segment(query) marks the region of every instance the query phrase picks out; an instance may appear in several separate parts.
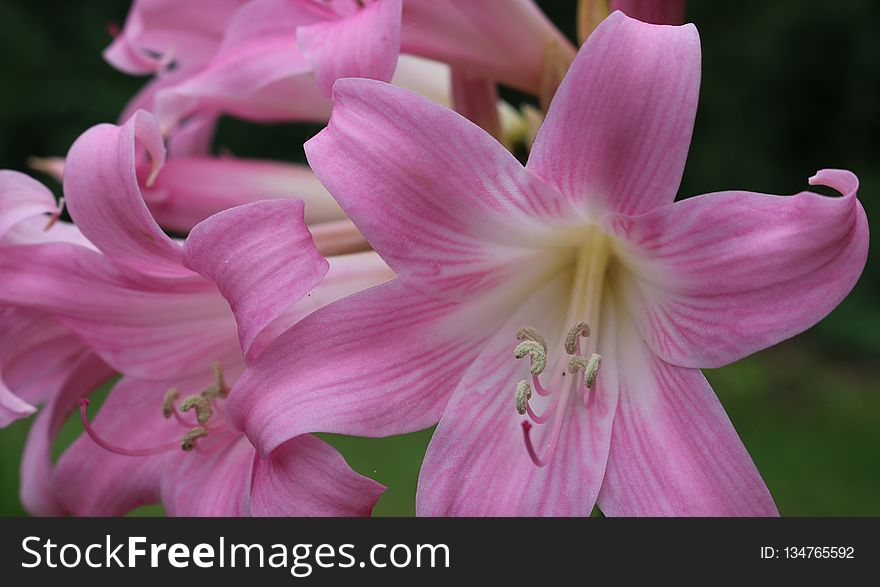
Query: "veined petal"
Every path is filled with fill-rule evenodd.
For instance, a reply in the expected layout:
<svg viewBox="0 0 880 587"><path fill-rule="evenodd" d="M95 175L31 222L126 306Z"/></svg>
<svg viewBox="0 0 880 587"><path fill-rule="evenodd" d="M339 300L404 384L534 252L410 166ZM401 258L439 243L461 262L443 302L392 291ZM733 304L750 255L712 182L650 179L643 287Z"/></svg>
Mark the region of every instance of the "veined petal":
<svg viewBox="0 0 880 587"><path fill-rule="evenodd" d="M219 361L225 365L241 362L241 351L228 305L211 282L195 274L193 279L164 279L124 270L96 252L68 244L55 243L16 248L15 255L0 255L0 272L5 276L0 282L0 304L32 309L52 314L73 330L110 364L122 372L148 379L182 376L200 372L209 372L214 361Z"/></svg>
<svg viewBox="0 0 880 587"><path fill-rule="evenodd" d="M671 27L644 24L616 12L603 21L589 37L565 76L533 145L527 168L559 188L567 198L598 215L605 211L638 214L672 202L679 187L689 146L696 112L700 79L700 42L695 26Z"/></svg>
<svg viewBox="0 0 880 587"><path fill-rule="evenodd" d="M553 189L527 173L512 155L483 130L461 116L411 92L372 80L342 79L334 87L335 108L329 126L304 146L313 170L389 266L405 280L436 295L473 293L500 284L505 278L530 266L524 258L533 254L533 249L521 246L534 213L547 213L544 202L556 198L546 194Z"/></svg>
<svg viewBox="0 0 880 587"><path fill-rule="evenodd" d="M598 505L606 516L775 516L777 511L770 494L715 394L699 370L673 366L656 357L645 345L633 327L623 325L618 353L614 359L618 365L620 396L612 430L610 453Z"/></svg>
<svg viewBox="0 0 880 587"><path fill-rule="evenodd" d="M325 277L311 292L288 308L269 325L263 329L251 347L249 355L254 359L279 336L289 328L313 312L324 306L347 296L394 279L396 276L374 251L328 257L329 269Z"/></svg>
<svg viewBox="0 0 880 587"><path fill-rule="evenodd" d="M476 355L481 338L457 339L458 334L448 323L460 304L428 297L396 280L342 299L313 313L283 334L250 365L233 390L227 403L233 423L244 431L261 454L265 455L291 438L316 431L372 436L381 436L421 430L437 422L448 398L465 368Z"/></svg>
<svg viewBox="0 0 880 587"><path fill-rule="evenodd" d="M443 61L473 74L499 81L512 87L537 94L540 90L547 48L551 45L556 45L560 61L559 66L567 65L574 56L574 47L531 0L469 0L465 2L454 0L405 0L403 14L402 48L405 52Z"/></svg>
<svg viewBox="0 0 880 587"><path fill-rule="evenodd" d="M159 224L169 229L187 232L199 222L222 210L264 199L298 198L305 202L305 221L310 224L342 219L346 216L307 165L223 157L182 157L169 159L159 173L151 186L142 188L147 204Z"/></svg>
<svg viewBox="0 0 880 587"><path fill-rule="evenodd" d="M724 192L691 198L633 219L618 217L610 230L624 239L633 279L620 285L641 333L654 352L667 361L687 367L719 367L788 338L814 325L836 307L855 285L865 264L869 240L866 215L856 196L858 181L852 173L840 170L821 170L809 183L828 186L842 192L844 197L828 197L806 191L790 197L743 192Z"/></svg>
<svg viewBox="0 0 880 587"><path fill-rule="evenodd" d="M545 287L524 305L487 345L461 381L431 440L421 471L417 496L417 514L428 516L588 516L597 498L604 474L617 398L617 372L613 363L604 360L601 374L586 405L581 397L569 395L558 443L546 466L538 467L529 457L523 440L522 417L516 413L514 399L517 380L529 378L527 368L512 357L517 328L525 324L536 326L542 332L563 332L564 308L555 313L547 309L556 307L565 283L556 282ZM599 352L610 358L615 347L614 310L610 303L604 303ZM531 429L542 449L547 443L542 441L552 425L552 416L550 423ZM570 377L561 378L560 385L570 384ZM545 381L553 375L549 370L544 373Z"/></svg>
<svg viewBox="0 0 880 587"><path fill-rule="evenodd" d="M329 20L297 28L296 37L300 48L311 64L319 87L324 94L329 97L334 82L339 78L356 77L389 81L394 73L400 48L400 39L402 0L378 0L346 17L336 20Z"/></svg>
<svg viewBox="0 0 880 587"><path fill-rule="evenodd" d="M82 341L50 315L7 307L0 309L0 429L18 418L26 417L35 411L34 406L51 398L68 380L80 357L89 352Z"/></svg>
<svg viewBox="0 0 880 587"><path fill-rule="evenodd" d="M164 162L165 150L161 134L154 118L144 111L139 111L122 126L103 124L93 127L80 136L69 151L64 169L64 188L68 210L81 232L107 256L147 274L168 276L191 274L181 265L181 248L159 228L146 206L139 187L136 169L137 159L136 149L138 140L145 146L152 160L152 176L156 174Z"/></svg>
<svg viewBox="0 0 880 587"><path fill-rule="evenodd" d="M306 295L326 274L328 265L315 246L303 217L304 203L298 200L264 200L220 212L195 226L184 243L184 257L187 265L212 280L229 303L236 320L242 349L249 359L251 346L261 331L295 302Z"/></svg>
<svg viewBox="0 0 880 587"><path fill-rule="evenodd" d="M20 496L24 506L31 515L48 516L59 516L68 513L60 498L67 493L68 487L56 485L53 480L52 446L66 418L75 407L79 399L86 396L112 377L114 371L94 354L86 351L78 355L76 359L71 365L63 384L37 416L29 432L22 459Z"/></svg>
<svg viewBox="0 0 880 587"><path fill-rule="evenodd" d="M168 516L201 517L226 517L251 515L249 500L255 455L254 449L243 435L225 432L221 438L211 438L210 434L194 450L187 452L177 451L166 457L161 482L161 500Z"/></svg>
<svg viewBox="0 0 880 587"><path fill-rule="evenodd" d="M375 504L385 489L382 485L353 471L338 452L328 444L310 434L288 440L265 457L257 457L254 466L251 496L251 511L254 516L369 516Z"/></svg>

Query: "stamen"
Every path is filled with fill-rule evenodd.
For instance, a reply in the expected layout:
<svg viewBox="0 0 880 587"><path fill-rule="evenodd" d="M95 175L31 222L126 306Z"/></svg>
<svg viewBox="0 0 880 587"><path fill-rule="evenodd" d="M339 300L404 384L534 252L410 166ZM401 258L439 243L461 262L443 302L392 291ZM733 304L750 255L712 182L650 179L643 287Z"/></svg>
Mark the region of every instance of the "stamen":
<svg viewBox="0 0 880 587"><path fill-rule="evenodd" d="M172 443L148 449L129 449L117 446L106 441L98 435L96 431L91 426L87 414L88 398L81 398L79 402L81 419L83 423L85 431L94 442L106 450L123 456L140 457L153 456L176 449L179 445L176 443Z"/></svg>
<svg viewBox="0 0 880 587"><path fill-rule="evenodd" d="M225 399L228 395L229 389L225 382L220 363L219 362L215 362L212 367L215 375L215 384L205 389L201 394L208 399L221 398Z"/></svg>
<svg viewBox="0 0 880 587"><path fill-rule="evenodd" d="M517 383L515 395L515 401L517 413L524 416L527 412L529 405L528 403L531 398L532 394L531 386L529 384L526 380L522 380Z"/></svg>
<svg viewBox="0 0 880 587"><path fill-rule="evenodd" d="M516 339L521 341L530 340L537 342L541 345L546 353L547 347L546 342L542 335L538 332L536 328L529 326L525 326L518 331L516 335Z"/></svg>
<svg viewBox="0 0 880 587"><path fill-rule="evenodd" d="M176 402L179 397L179 392L177 388L171 388L166 393L163 400L162 410L162 414L164 418L168 419L176 412L175 405Z"/></svg>
<svg viewBox="0 0 880 587"><path fill-rule="evenodd" d="M200 425L206 424L213 415L213 411L210 400L201 394L187 396L180 404L181 410L185 412L195 408L197 420Z"/></svg>
<svg viewBox="0 0 880 587"><path fill-rule="evenodd" d="M581 370L584 370L584 384L588 389L592 389L595 383L601 361L601 354L593 353L589 360L581 356L574 356L569 360L568 371L570 374L574 374Z"/></svg>
<svg viewBox="0 0 880 587"><path fill-rule="evenodd" d="M564 347L567 354L571 355L580 354L580 337L588 337L591 331L589 327L585 322L577 321L570 328L566 336Z"/></svg>
<svg viewBox="0 0 880 587"><path fill-rule="evenodd" d="M593 353L585 370L585 384L589 390L594 387L600 366L601 362L601 354Z"/></svg>
<svg viewBox="0 0 880 587"><path fill-rule="evenodd" d="M531 360L530 371L533 375L540 375L544 370L546 366L546 352L541 344L533 340L526 340L519 343L514 350L514 354L515 358L520 359L529 354Z"/></svg>
<svg viewBox="0 0 880 587"><path fill-rule="evenodd" d="M200 426L194 428L185 434L179 446L185 451L191 451L195 447L198 440L207 436L209 431L205 428Z"/></svg>

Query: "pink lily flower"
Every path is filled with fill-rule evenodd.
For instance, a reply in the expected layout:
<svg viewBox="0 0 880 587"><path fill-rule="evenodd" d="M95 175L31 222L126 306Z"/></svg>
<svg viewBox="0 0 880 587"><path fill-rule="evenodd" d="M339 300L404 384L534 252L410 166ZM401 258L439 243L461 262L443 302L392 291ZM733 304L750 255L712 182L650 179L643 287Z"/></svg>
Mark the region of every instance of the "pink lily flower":
<svg viewBox="0 0 880 587"><path fill-rule="evenodd" d="M68 329L51 316L19 308L0 307L0 428L36 412L36 407L51 398L70 378L78 362L92 352ZM23 174L11 171L0 171L0 255L13 255L16 247L47 242L67 242L89 247L88 241L73 228L57 221L60 209L50 191L38 182Z"/></svg>
<svg viewBox="0 0 880 587"><path fill-rule="evenodd" d="M399 279L325 306L276 339L240 377L227 411L262 454L303 433L317 431L382 436L423 429L439 421L422 468L416 506L420 515L589 515L595 503L607 515L776 515L774 502L723 408L699 369L724 365L797 334L826 316L853 288L867 259L868 228L852 172L821 170L809 183L838 189L842 198L802 192L789 198L736 190L675 201L690 141L699 92L700 44L696 28L647 25L616 12L603 22L580 51L556 95L525 167L485 132L454 113L402 89L371 80L339 80L334 89L335 110L328 128L305 145L313 169Z"/></svg>
<svg viewBox="0 0 880 587"><path fill-rule="evenodd" d="M193 113L221 112L256 121L300 120L323 121L329 117L332 82L341 77L370 77L421 90L422 66L410 59L398 60L401 53L443 61L468 72L538 93L549 57L567 66L575 49L530 0L462 2L450 0L334 0L326 3L309 0L253 0L236 11L227 22L224 38L209 64L193 74L174 72L154 85L155 111L166 131Z"/></svg>
<svg viewBox="0 0 880 587"><path fill-rule="evenodd" d="M335 449L313 437L302 437L266 455L257 455L246 437L226 420L224 404L230 387L244 368L279 333L316 308L345 295L388 279L393 274L373 252L335 257L328 263L319 253L303 220L303 202L289 199L256 202L221 212L196 225L182 244L164 235L150 214L140 191L136 168L138 141L150 153L155 177L164 162L164 149L157 123L148 113L139 112L123 126L98 125L79 138L67 156L64 185L69 211L77 226L99 251L63 242L18 247L0 253L0 266L6 279L0 284L0 304L49 314L75 333L107 364L124 375L92 424L85 405L79 406L88 433L65 452L55 467L51 467L51 443L63 419L90 388L110 375L93 364L79 366L89 375L72 378L39 415L30 438L24 466L39 497L26 502L38 514L116 515L142 504L161 500L171 515L367 515L384 488L351 470Z"/></svg>

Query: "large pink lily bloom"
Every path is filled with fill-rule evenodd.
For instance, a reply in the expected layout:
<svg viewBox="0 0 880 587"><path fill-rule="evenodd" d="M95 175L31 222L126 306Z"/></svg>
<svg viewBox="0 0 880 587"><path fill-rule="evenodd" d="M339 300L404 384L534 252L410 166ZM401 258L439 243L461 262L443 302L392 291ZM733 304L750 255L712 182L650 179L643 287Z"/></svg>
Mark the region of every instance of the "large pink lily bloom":
<svg viewBox="0 0 880 587"><path fill-rule="evenodd" d="M92 353L73 333L51 316L21 308L0 307L0 428L36 412L38 406L54 396L70 378L79 362ZM21 173L10 171L0 171L0 255L14 254L15 247L48 242L65 242L88 246L88 241L75 229L64 223L56 222L60 210L49 190L40 183Z"/></svg>
<svg viewBox="0 0 880 587"><path fill-rule="evenodd" d="M416 506L420 515L589 515L595 503L607 515L776 515L774 502L724 410L699 369L724 365L806 330L830 312L855 285L867 257L868 230L853 173L839 170L822 170L809 182L840 190L842 198L806 192L786 197L739 191L709 194L673 203L683 171L696 111L700 74L700 45L696 28L646 25L616 12L603 22L582 48L555 97L525 168L488 134L461 117L404 90L370 80L340 80L334 88L335 108L329 127L305 145L309 161L319 177L399 278L325 307L280 336L240 378L228 411L263 454L298 434L316 431L389 436L438 424L422 467Z"/></svg>
<svg viewBox="0 0 880 587"><path fill-rule="evenodd" d="M383 487L353 472L337 452L317 438L305 437L258 456L243 434L226 420L224 407L228 390L249 360L255 359L274 336L322 304L390 278L390 270L372 253L335 257L329 265L317 250L304 220L303 202L294 200L261 201L225 210L196 225L183 243L167 238L152 218L140 193L136 166L138 141L150 152L157 175L165 157L157 121L142 111L123 126L100 125L87 131L72 147L66 162L64 185L69 211L78 228L98 250L67 243L47 243L4 250L0 262L5 279L0 286L0 304L51 314L86 343L111 369L124 374L92 425L86 406L80 406L88 433L67 450L53 468L50 449L59 425L79 399L110 374L90 363L58 393L36 419L23 465L37 499L25 499L35 514L115 515L144 503L161 501L171 515L368 515ZM175 396L164 395L172 387L179 390Z"/></svg>

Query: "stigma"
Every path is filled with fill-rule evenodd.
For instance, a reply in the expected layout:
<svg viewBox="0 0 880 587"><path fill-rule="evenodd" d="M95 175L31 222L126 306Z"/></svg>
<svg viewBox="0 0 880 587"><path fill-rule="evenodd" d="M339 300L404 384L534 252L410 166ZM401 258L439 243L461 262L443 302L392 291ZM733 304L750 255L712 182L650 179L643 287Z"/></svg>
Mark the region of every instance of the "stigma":
<svg viewBox="0 0 880 587"><path fill-rule="evenodd" d="M567 381L561 383L561 388L556 394L549 407L541 414L534 411L530 404L533 391L540 396L546 397L553 394L553 390L543 386L539 377L546 369L548 358L547 344L543 336L533 327L524 327L519 330L516 337L519 342L514 349L514 357L518 360L529 356L532 381L520 380L517 384L515 394L515 406L518 414L529 417L522 423L525 443L529 457L539 467L545 466L554 452L559 439L568 397L573 390L591 391L595 386L601 364L601 355L592 352L588 358L582 353L581 339L591 335L590 327L585 322L577 321L571 325L563 342L563 348L569 357L566 372L574 377ZM539 454L533 445L530 432L534 424L546 424L552 415L554 420L547 445L543 454ZM583 378L576 377L582 373Z"/></svg>

